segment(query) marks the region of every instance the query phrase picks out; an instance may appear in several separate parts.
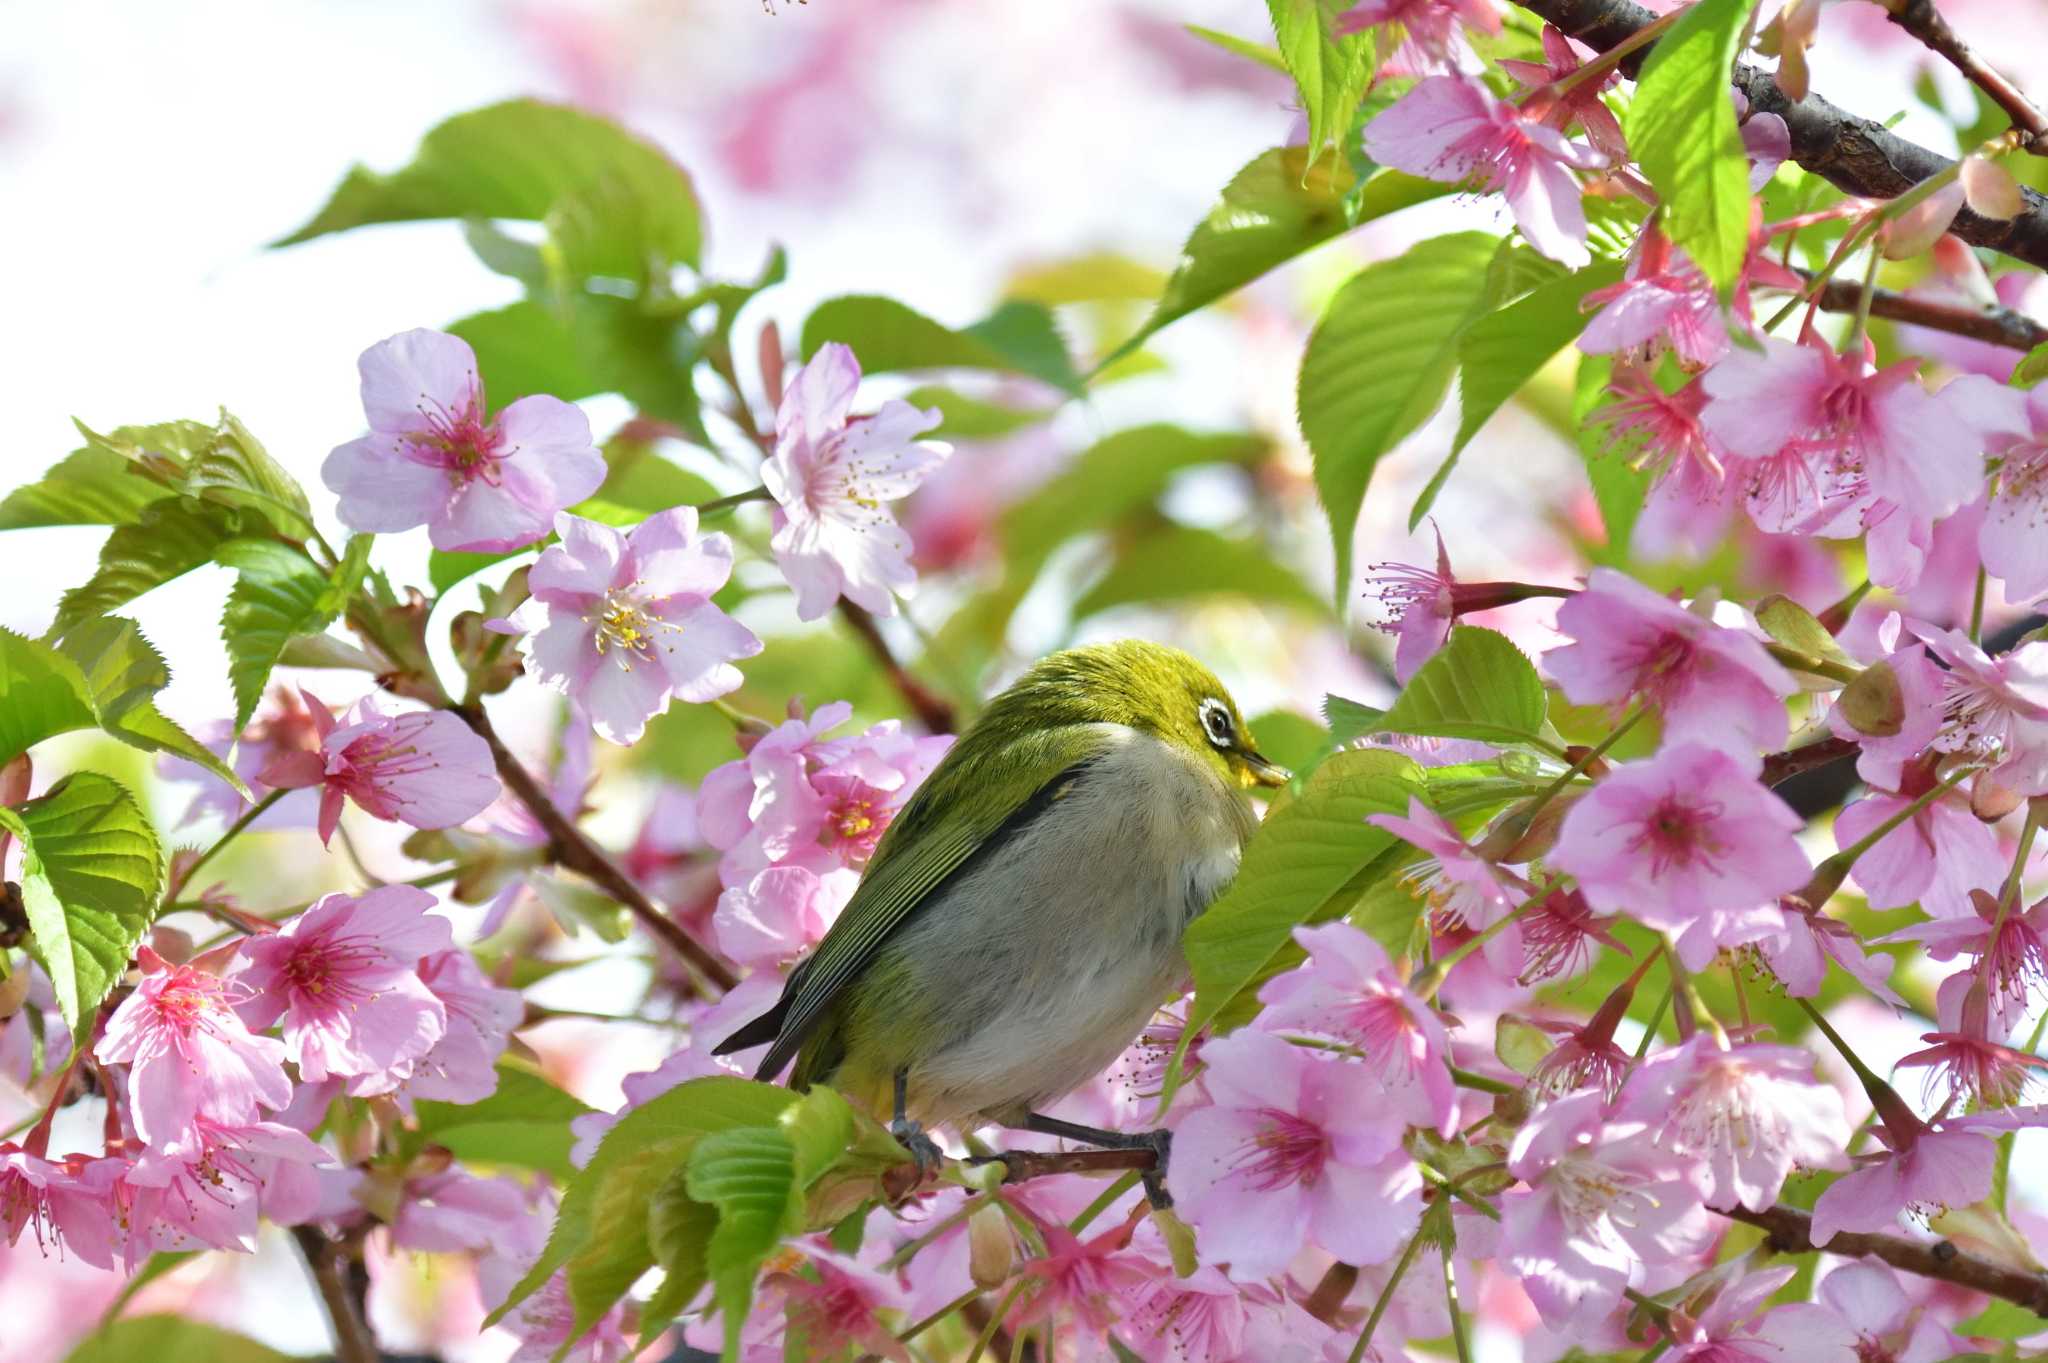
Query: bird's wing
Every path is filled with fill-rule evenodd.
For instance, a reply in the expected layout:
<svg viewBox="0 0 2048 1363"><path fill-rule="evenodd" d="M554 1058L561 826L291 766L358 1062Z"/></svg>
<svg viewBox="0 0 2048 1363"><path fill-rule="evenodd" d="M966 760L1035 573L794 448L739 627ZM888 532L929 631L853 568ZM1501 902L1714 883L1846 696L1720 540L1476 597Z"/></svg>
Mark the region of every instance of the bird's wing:
<svg viewBox="0 0 2048 1363"><path fill-rule="evenodd" d="M792 976L774 1010L723 1043L721 1052L759 1043L767 1026L774 1025L775 1042L756 1075L772 1079L792 1057L841 991L858 975L893 931L946 881L1018 834L1064 792L1080 769L1115 742L1103 725L1070 725L1031 733L1002 745L978 744L971 733L956 745L887 830L852 899L815 950Z"/></svg>

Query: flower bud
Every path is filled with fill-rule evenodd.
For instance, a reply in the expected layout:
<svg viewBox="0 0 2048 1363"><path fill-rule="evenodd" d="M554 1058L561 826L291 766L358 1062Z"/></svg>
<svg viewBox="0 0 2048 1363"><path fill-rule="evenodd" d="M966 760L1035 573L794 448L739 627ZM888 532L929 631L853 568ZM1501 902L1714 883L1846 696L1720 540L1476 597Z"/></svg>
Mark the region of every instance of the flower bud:
<svg viewBox="0 0 2048 1363"><path fill-rule="evenodd" d="M983 1288L992 1289L1007 1281L1011 1275L1014 1259L1014 1239L1004 1213L996 1201L982 1201L968 1217L969 1269L973 1281Z"/></svg>
<svg viewBox="0 0 2048 1363"><path fill-rule="evenodd" d="M1857 733L1872 737L1889 737L1897 735L1903 727L1905 716L1903 692L1896 673L1889 663L1880 661L1866 668L1842 690L1837 704L1844 718Z"/></svg>

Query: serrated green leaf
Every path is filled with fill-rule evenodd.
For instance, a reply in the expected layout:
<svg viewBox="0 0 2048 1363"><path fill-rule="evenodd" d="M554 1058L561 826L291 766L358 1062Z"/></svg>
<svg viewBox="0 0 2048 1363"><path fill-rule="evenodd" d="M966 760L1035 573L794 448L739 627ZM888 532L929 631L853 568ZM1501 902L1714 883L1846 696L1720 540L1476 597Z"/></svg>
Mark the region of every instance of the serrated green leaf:
<svg viewBox="0 0 2048 1363"><path fill-rule="evenodd" d="M222 613L221 633L229 659L229 676L236 699L235 730L239 733L254 712L287 643L296 636L321 632L335 617L330 578L304 551L275 540L232 539L219 546L216 560L239 573Z"/></svg>
<svg viewBox="0 0 2048 1363"><path fill-rule="evenodd" d="M1379 723L1381 731L1422 736L1470 739L1492 743L1525 742L1540 734L1546 715L1545 694L1541 679L1527 657L1505 636L1489 629L1460 625L1453 628L1449 641L1416 672Z"/></svg>
<svg viewBox="0 0 2048 1363"><path fill-rule="evenodd" d="M1422 791L1420 769L1407 757L1389 752L1345 751L1333 755L1319 767L1299 796L1268 815L1245 848L1241 867L1229 890L1192 922L1183 941L1197 991L1186 1030L1189 1036L1218 1016L1289 940L1292 929L1342 910L1331 902L1356 875L1392 846L1392 836L1364 821L1369 814L1406 812L1409 797Z"/></svg>
<svg viewBox="0 0 2048 1363"><path fill-rule="evenodd" d="M283 1354L246 1336L182 1316L170 1314L145 1314L112 1321L79 1343L68 1356L66 1363L132 1363L141 1358L153 1363L291 1363L302 1356Z"/></svg>
<svg viewBox="0 0 2048 1363"><path fill-rule="evenodd" d="M1626 117L1627 143L1663 203L1662 229L1725 294L1739 276L1747 253L1751 218L1748 164L1730 94L1731 72L1741 33L1756 0L1698 0L1655 45L1641 70Z"/></svg>
<svg viewBox="0 0 2048 1363"><path fill-rule="evenodd" d="M77 665L48 644L0 628L0 766L47 738L98 723L87 683Z"/></svg>
<svg viewBox="0 0 2048 1363"><path fill-rule="evenodd" d="M643 1349L687 1308L707 1281L706 1256L718 1223L718 1209L688 1196L688 1168L675 1170L660 1186L647 1204L647 1241L657 1264L664 1270L664 1279L641 1310L640 1344Z"/></svg>
<svg viewBox="0 0 2048 1363"><path fill-rule="evenodd" d="M565 1185L577 1175L569 1157L575 1140L570 1123L594 1110L519 1062L502 1058L496 1067L497 1086L491 1094L474 1103L456 1104L423 1101L417 1104L417 1130L407 1135L445 1148L467 1162L541 1170Z"/></svg>
<svg viewBox="0 0 2048 1363"><path fill-rule="evenodd" d="M124 617L101 616L79 625L54 643L57 651L72 661L82 674L98 723L109 728L170 684L170 669L159 651L141 634L138 624Z"/></svg>
<svg viewBox="0 0 2048 1363"><path fill-rule="evenodd" d="M798 1095L776 1086L720 1076L689 1081L625 1113L605 1137L587 1165L566 1186L553 1230L540 1256L484 1323L493 1324L543 1285L593 1238L593 1211L598 1190L617 1180L636 1183L680 1166L696 1143L707 1133L742 1127L771 1126Z"/></svg>
<svg viewBox="0 0 2048 1363"><path fill-rule="evenodd" d="M1964 1336L2016 1340L2048 1333L2048 1319L2011 1302L1994 1299L1983 1311L1956 1326L1956 1332Z"/></svg>
<svg viewBox="0 0 2048 1363"><path fill-rule="evenodd" d="M1386 711L1328 693L1324 702L1324 715L1329 726L1333 743L1348 744L1379 730Z"/></svg>
<svg viewBox="0 0 2048 1363"><path fill-rule="evenodd" d="M1185 601L1215 595L1236 596L1322 615L1328 608L1319 595L1263 547L1243 539L1233 539L1208 529L1171 525L1124 544L1108 569L1072 606L1076 621L1123 604Z"/></svg>
<svg viewBox="0 0 2048 1363"><path fill-rule="evenodd" d="M687 1183L689 1196L718 1208L719 1220L706 1252L706 1266L724 1329L723 1363L736 1363L757 1271L784 1237L801 1229L801 1201L797 1171L797 1152L789 1136L777 1126L726 1130L703 1137L691 1153Z"/></svg>
<svg viewBox="0 0 2048 1363"><path fill-rule="evenodd" d="M284 533L295 538L310 538L316 531L305 492L294 477L273 459L237 417L222 409L212 440L188 464L185 491L206 503L257 512Z"/></svg>
<svg viewBox="0 0 2048 1363"><path fill-rule="evenodd" d="M606 391L602 379L592 371L577 348L577 335L556 312L536 300L523 300L502 308L476 313L449 324L445 330L469 343L477 358L478 369L489 403L497 409L530 395L545 394L570 402Z"/></svg>
<svg viewBox="0 0 2048 1363"><path fill-rule="evenodd" d="M1400 257L1366 267L1336 294L1310 337L1301 366L1298 393L1300 423L1311 450L1319 493L1331 521L1336 557L1335 595L1341 609L1349 593L1357 516L1377 462L1403 438L1422 425L1442 401L1457 366L1457 344L1465 328L1484 311L1488 269L1497 243L1489 234L1467 232L1425 239Z"/></svg>
<svg viewBox="0 0 2048 1363"><path fill-rule="evenodd" d="M80 424L86 443L48 470L41 480L15 489L0 504L0 530L61 525L133 525L147 505L172 494L186 460L212 436L205 423L181 421L157 425L120 427L104 436ZM160 462L154 470L142 460L153 453Z"/></svg>
<svg viewBox="0 0 2048 1363"><path fill-rule="evenodd" d="M583 239L578 247L594 259L643 258L649 254L694 268L699 264L701 225L697 200L687 175L662 150L601 117L563 106L520 98L458 115L429 131L408 166L387 175L356 166L313 220L274 245L284 246L374 223L450 218L490 218L543 221L564 201L606 185L606 201L631 200L636 206L632 220Z"/></svg>
<svg viewBox="0 0 2048 1363"><path fill-rule="evenodd" d="M1351 125L1359 104L1371 84L1374 71L1373 43L1370 33L1339 37L1334 29L1340 12L1350 7L1335 0L1267 0L1278 50L1300 93L1309 125L1308 147L1319 152Z"/></svg>
<svg viewBox="0 0 2048 1363"><path fill-rule="evenodd" d="M218 544L236 533L242 516L233 510L205 505L187 498L167 498L143 507L134 523L115 527L101 548L97 569L86 583L63 593L50 632L61 635L80 623L106 613L211 561Z"/></svg>
<svg viewBox="0 0 2048 1363"><path fill-rule="evenodd" d="M1408 518L1411 531L1422 522L1466 446L1497 411L1582 332L1589 318L1580 308L1585 294L1619 280L1622 267L1616 262L1597 261L1579 271L1542 283L1512 304L1476 318L1458 341L1461 419L1452 449L1417 499Z"/></svg>
<svg viewBox="0 0 2048 1363"><path fill-rule="evenodd" d="M849 295L826 300L814 309L804 323L800 350L807 361L828 341L850 345L866 373L947 369L965 369L1026 374L1074 396L1085 391L1048 308L1036 303L1009 302L981 321L958 329L949 328L893 299L876 295Z"/></svg>
<svg viewBox="0 0 2048 1363"><path fill-rule="evenodd" d="M23 842L21 889L31 933L29 947L49 976L59 1009L74 1035L125 970L134 948L154 916L162 880L162 863L156 833L138 803L116 780L90 772L75 772L59 781L43 796L11 809L0 808L0 821Z"/></svg>
<svg viewBox="0 0 2048 1363"><path fill-rule="evenodd" d="M1201 25L1190 23L1182 25L1191 35L1226 51L1283 74L1290 74L1284 60L1276 49L1253 41Z"/></svg>

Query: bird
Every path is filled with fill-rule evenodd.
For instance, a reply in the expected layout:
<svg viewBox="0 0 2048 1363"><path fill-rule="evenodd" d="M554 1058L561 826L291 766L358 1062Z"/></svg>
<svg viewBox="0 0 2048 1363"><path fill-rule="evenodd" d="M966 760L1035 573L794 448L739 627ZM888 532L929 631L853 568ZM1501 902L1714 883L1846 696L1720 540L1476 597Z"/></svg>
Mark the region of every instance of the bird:
<svg viewBox="0 0 2048 1363"><path fill-rule="evenodd" d="M1288 783L1292 774L1262 754L1231 695L1209 669L1179 648L1132 639L1067 649L1044 657L983 709L885 831L852 898L815 949L794 968L777 1002L714 1048L724 1055L772 1042L755 1075L771 1082L789 1065L792 1088L828 1085L881 1120L926 1170L941 1158L929 1130L1000 1125L1116 1148L1152 1147L1159 1156L1146 1188L1163 1205L1167 1132L1117 1133L1045 1116L1043 1110L1106 1069L1189 979L1181 940L1187 925L1228 887L1256 821L1249 792Z"/></svg>

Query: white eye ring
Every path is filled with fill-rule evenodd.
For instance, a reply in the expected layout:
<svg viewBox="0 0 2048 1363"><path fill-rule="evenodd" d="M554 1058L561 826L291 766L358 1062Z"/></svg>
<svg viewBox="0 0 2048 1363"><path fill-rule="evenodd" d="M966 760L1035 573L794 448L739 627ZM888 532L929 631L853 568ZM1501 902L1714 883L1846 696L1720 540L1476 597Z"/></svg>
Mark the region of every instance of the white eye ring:
<svg viewBox="0 0 2048 1363"><path fill-rule="evenodd" d="M1229 748L1234 740L1233 726L1229 712L1222 702L1214 698L1206 698L1198 706L1198 713L1206 734L1213 746L1223 750Z"/></svg>

